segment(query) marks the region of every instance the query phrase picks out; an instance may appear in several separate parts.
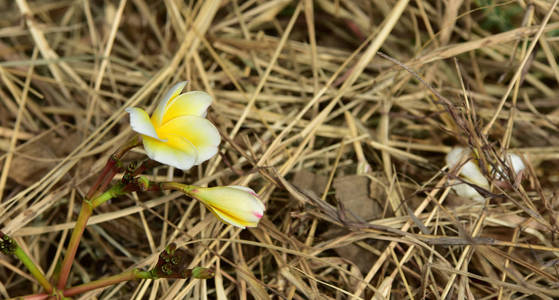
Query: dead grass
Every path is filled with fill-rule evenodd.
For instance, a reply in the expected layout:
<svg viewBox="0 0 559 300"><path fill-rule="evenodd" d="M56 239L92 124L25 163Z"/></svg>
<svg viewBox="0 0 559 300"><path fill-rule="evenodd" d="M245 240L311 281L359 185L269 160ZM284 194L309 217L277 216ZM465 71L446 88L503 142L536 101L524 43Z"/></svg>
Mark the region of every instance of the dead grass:
<svg viewBox="0 0 559 300"><path fill-rule="evenodd" d="M90 221L69 281L75 284L136 267L151 267L164 246L174 241L192 253L192 265L216 268L215 280L167 280L132 282L84 294L82 299L368 299L460 299L559 298L556 185L559 179L558 29L557 1L377 1L302 0L233 1L38 1L0 1L0 229L16 238L48 274L52 274L87 188L112 151L132 135L124 109L132 105L152 109L163 92L178 80L191 80L187 89L208 91L216 100L208 116L220 129L224 138L219 156L185 174L162 165L146 174L157 180L171 180L206 185L246 184L259 192L268 209L258 228L242 231L218 222L205 208L179 194L140 194L103 204ZM454 195L447 182L455 176L444 167L444 155L455 145L469 146L476 151L493 189L479 191L489 200L485 206ZM0 298L16 297L38 289L20 264L10 257L0 256ZM529 166L521 182L509 172L504 184L486 170L504 163L500 158L506 151L520 154ZM126 156L131 160L143 158L139 151ZM380 50L398 61L377 55Z"/></svg>

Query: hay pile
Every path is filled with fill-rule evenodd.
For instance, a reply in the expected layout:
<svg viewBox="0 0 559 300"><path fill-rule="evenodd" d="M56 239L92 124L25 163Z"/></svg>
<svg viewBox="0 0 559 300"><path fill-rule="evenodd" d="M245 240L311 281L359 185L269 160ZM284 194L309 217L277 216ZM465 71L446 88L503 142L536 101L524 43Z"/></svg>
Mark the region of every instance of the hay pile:
<svg viewBox="0 0 559 300"><path fill-rule="evenodd" d="M247 185L259 192L268 209L258 228L242 230L220 223L204 207L178 193L142 193L113 200L95 212L81 245L70 281L74 285L136 267L147 268L156 262L158 253L172 241L191 252L191 266L209 266L217 271L213 280L167 280L131 282L84 294L82 299L268 299L372 299L463 299L506 299L526 295L547 299L559 297L557 204L559 103L558 96L559 16L555 1L394 1L284 0L262 1L146 1L50 1L0 1L0 229L16 238L50 277L60 256L84 194L111 153L132 134L124 108L134 105L152 110L168 87L178 81L189 80L188 90L205 90L216 99L208 116L225 135L218 155L208 162L185 173L160 166L144 174L157 181L170 180L201 185ZM457 144L471 148L492 189L478 190L489 201L485 204L456 196L449 183L457 173L445 167L444 156ZM0 255L0 297L5 298L28 294L37 288L17 260ZM507 171L504 153L519 153L528 167L519 177ZM126 156L128 162L145 157L140 150ZM499 177L489 171L499 167L507 173Z"/></svg>

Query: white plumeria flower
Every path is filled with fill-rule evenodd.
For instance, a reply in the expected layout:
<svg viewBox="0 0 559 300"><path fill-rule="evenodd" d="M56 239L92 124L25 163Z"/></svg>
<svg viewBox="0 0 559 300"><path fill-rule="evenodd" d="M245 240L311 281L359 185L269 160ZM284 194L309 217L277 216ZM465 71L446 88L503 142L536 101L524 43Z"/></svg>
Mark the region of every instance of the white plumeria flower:
<svg viewBox="0 0 559 300"><path fill-rule="evenodd" d="M445 159L448 166L451 170L457 167L462 163L464 163L458 175L465 181L476 185L485 189L489 189L489 183L481 172L476 160L472 156L471 150L463 147L454 147L447 155ZM464 197L480 202L484 202L485 200L481 194L473 187L465 183L461 183L457 180L453 180L451 183L454 190L458 195ZM512 154L507 154L508 159L505 163L510 163L515 174L520 173L525 167L525 166L522 160L518 155ZM501 179L499 173L497 173L497 179Z"/></svg>
<svg viewBox="0 0 559 300"><path fill-rule="evenodd" d="M224 222L240 228L251 227L256 227L263 215L265 210L265 206L252 189L242 186L221 186L209 188L188 186L182 190L190 196L200 201L219 219Z"/></svg>
<svg viewBox="0 0 559 300"><path fill-rule="evenodd" d="M455 147L447 154L445 159L449 169L453 169L460 166L461 162L463 165L458 174L461 177L466 181L474 184L485 189L489 189L489 184L479 169L479 167L473 160L470 149L459 147ZM471 199L480 202L484 202L484 199L478 191L466 183L462 183L458 180L453 180L449 183L452 184L452 188L459 196Z"/></svg>
<svg viewBox="0 0 559 300"><path fill-rule="evenodd" d="M167 92L155 110L150 118L144 110L139 108L127 108L126 110L130 115L130 121L132 129L141 135L146 153L151 159L183 170L187 170L211 158L217 153L219 144L221 139L218 131L214 125L205 118L207 109L213 100L207 93L200 91L193 91L182 94L180 93L188 82L184 81L176 84Z"/></svg>

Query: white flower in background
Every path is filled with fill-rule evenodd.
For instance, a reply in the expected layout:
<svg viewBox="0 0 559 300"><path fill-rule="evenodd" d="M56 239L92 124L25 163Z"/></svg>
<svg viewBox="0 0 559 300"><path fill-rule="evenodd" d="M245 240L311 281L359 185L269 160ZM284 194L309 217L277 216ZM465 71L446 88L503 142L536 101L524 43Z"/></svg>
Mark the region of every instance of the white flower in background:
<svg viewBox="0 0 559 300"><path fill-rule="evenodd" d="M465 181L474 184L482 188L489 189L489 185L487 180L481 172L477 163L473 159L471 155L471 150L463 147L454 147L447 155L445 159L450 170L462 166L460 172L457 174ZM452 180L450 183L455 192L460 196L472 199L479 202L483 202L484 199L478 191L466 183L462 183L458 180Z"/></svg>
<svg viewBox="0 0 559 300"><path fill-rule="evenodd" d="M473 157L470 149L459 147L454 147L447 155L445 159L450 170L461 167L460 172L457 174L465 181L485 189L489 190L489 183L481 172L477 161ZM480 202L484 202L485 200L481 194L473 187L465 183L460 182L460 180L452 180L450 183L454 191L460 196L465 197ZM508 160L504 160L506 164L511 164L513 171L517 174L523 170L525 166L520 157L514 154L507 154ZM500 180L500 175L498 172L496 176Z"/></svg>
<svg viewBox="0 0 559 300"><path fill-rule="evenodd" d="M176 84L167 92L153 113L150 120L148 114L141 108L127 108L126 110L130 115L130 121L132 129L141 135L146 153L151 159L183 170L187 170L211 158L217 153L220 140L219 132L214 125L205 118L207 109L213 100L207 93L199 91L193 91L182 94L181 93L187 82L183 81Z"/></svg>

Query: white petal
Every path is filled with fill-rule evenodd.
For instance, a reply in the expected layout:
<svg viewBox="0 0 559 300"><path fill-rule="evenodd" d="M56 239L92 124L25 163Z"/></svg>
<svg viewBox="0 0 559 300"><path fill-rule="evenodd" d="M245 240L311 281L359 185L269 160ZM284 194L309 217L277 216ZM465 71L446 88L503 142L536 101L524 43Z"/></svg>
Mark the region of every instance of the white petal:
<svg viewBox="0 0 559 300"><path fill-rule="evenodd" d="M465 148L461 147L455 147L446 155L445 160L450 169L456 168L461 162L468 161L464 163L458 175L463 177L469 181L484 188L488 188L489 186L487 179L484 177L479 168L474 162L471 158L471 153L470 149Z"/></svg>
<svg viewBox="0 0 559 300"><path fill-rule="evenodd" d="M168 103L167 108L162 118L161 124L177 117L189 115L205 117L207 108L211 105L212 99L210 95L204 92L200 91L192 91L180 95L176 97Z"/></svg>
<svg viewBox="0 0 559 300"><path fill-rule="evenodd" d="M146 136L143 136L143 143L147 154L151 159L161 163L169 165L182 170L188 170L194 165L197 159L197 152L195 147L185 140L180 148L171 147L167 143L156 140Z"/></svg>
<svg viewBox="0 0 559 300"><path fill-rule="evenodd" d="M182 117L175 118L165 123L160 127L158 128L158 132L162 138L166 138L169 135L180 135L192 143L198 151L198 159L195 164L199 164L213 157L217 152L221 138L218 131L212 123L206 119L196 116L180 116Z"/></svg>
<svg viewBox="0 0 559 300"><path fill-rule="evenodd" d="M464 177L466 179L475 184L487 189L489 186L487 179L484 177L479 168L474 162L470 161L466 162L468 163L465 163L461 170L460 175Z"/></svg>
<svg viewBox="0 0 559 300"><path fill-rule="evenodd" d="M265 207L263 203L260 199L258 194L253 190L250 188L245 186L231 185L232 186L228 186L228 187L244 191L252 195L254 199L253 204L256 212L260 213L261 215L265 211Z"/></svg>
<svg viewBox="0 0 559 300"><path fill-rule="evenodd" d="M134 131L147 136L160 140L150 119L146 112L142 109L133 107L128 107L125 111L129 113L130 117L130 121L131 127Z"/></svg>
<svg viewBox="0 0 559 300"><path fill-rule="evenodd" d="M167 104L173 99L179 95L184 88L188 82L187 81L183 81L176 84L168 90L157 106L152 116L152 120L158 127L162 122L162 118L165 113L167 108Z"/></svg>
<svg viewBox="0 0 559 300"><path fill-rule="evenodd" d="M520 157L518 155L514 154L509 154L508 156L515 174L517 174L521 171L525 169L525 167L524 163Z"/></svg>
<svg viewBox="0 0 559 300"><path fill-rule="evenodd" d="M470 152L470 150L462 147L455 147L446 155L445 159L446 163L451 169L456 167L463 159L464 157L469 156Z"/></svg>
<svg viewBox="0 0 559 300"><path fill-rule="evenodd" d="M250 188L245 186L231 185L226 187L229 187L240 190L247 192L255 196L258 194L254 193L256 192Z"/></svg>
<svg viewBox="0 0 559 300"><path fill-rule="evenodd" d="M475 189L469 185L464 183L457 183L456 184L457 180L454 185L452 185L453 190L455 191L457 195L474 200L478 202L482 202L482 204L485 200L481 194Z"/></svg>

